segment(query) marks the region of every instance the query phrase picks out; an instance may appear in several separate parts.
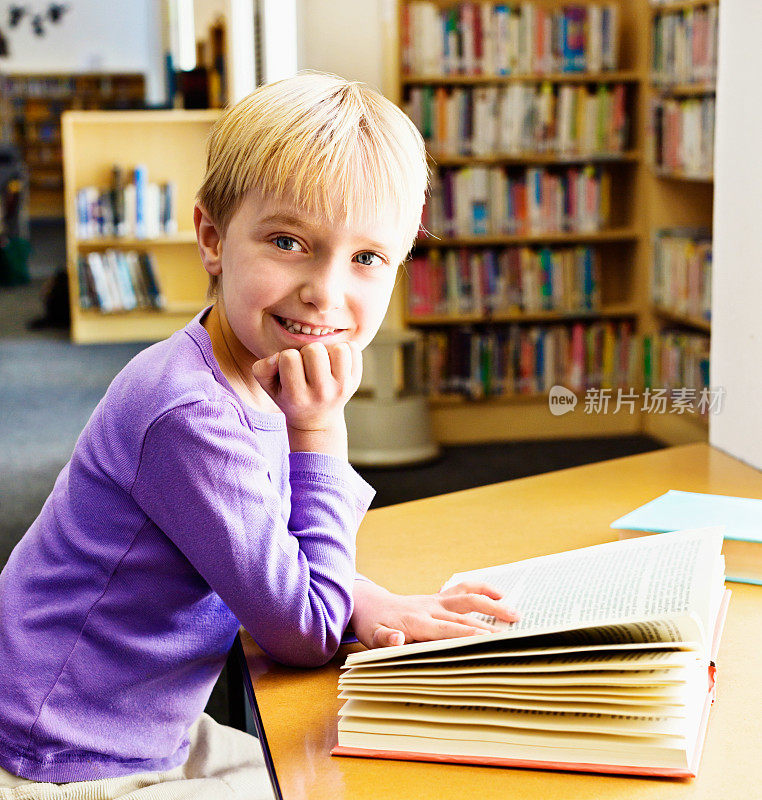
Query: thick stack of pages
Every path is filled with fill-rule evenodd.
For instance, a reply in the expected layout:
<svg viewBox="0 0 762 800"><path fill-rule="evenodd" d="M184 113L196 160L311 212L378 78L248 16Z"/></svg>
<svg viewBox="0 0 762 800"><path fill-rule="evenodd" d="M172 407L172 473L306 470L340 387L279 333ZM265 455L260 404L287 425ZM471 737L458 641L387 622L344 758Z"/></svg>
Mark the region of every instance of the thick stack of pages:
<svg viewBox="0 0 762 800"><path fill-rule="evenodd" d="M466 580L490 583L504 593L504 603L518 610L522 620L491 634L358 652L348 657L339 687L346 702L340 712L338 744L334 754L683 777L696 775L714 691L714 661L729 596L724 587L721 528L706 528L605 544L453 576L447 586Z"/></svg>

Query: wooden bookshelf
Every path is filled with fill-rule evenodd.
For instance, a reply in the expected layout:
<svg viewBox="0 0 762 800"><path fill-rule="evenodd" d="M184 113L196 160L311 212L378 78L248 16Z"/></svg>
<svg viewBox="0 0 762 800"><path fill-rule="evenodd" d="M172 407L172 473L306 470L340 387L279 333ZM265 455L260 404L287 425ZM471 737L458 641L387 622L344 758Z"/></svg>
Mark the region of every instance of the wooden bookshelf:
<svg viewBox="0 0 762 800"><path fill-rule="evenodd" d="M597 309L588 310L566 311L506 312L496 311L483 314L449 314L418 316L408 315L409 325L422 326L441 326L486 323L535 323L624 318L637 318L638 312L637 307L622 304L602 306Z"/></svg>
<svg viewBox="0 0 762 800"><path fill-rule="evenodd" d="M645 161L643 170L644 200L644 233L642 269L651 288L654 279L653 262L653 234L658 229L681 228L703 228L711 232L713 213L713 176L711 172L703 174L653 167L650 155ZM671 414L657 415L643 414L643 428L645 432L671 444L681 444L696 441L706 441L708 437L708 420L698 414ZM664 330L680 331L687 334L710 335L712 323L702 317L677 313L672 309L654 304L649 287L649 304L641 315L643 333L656 337ZM695 80L669 82L663 74L649 74L643 97L649 105L655 97L681 100L714 98L717 88L713 80L707 80L705 75ZM648 70L654 65L653 48L653 27L659 18L669 14L694 12L718 6L718 0L682 0L668 4L651 5L642 20L648 30L647 55ZM648 120L648 109L644 109L644 118ZM650 141L647 150L653 153Z"/></svg>
<svg viewBox="0 0 762 800"><path fill-rule="evenodd" d="M417 248L447 248L469 246L504 246L558 244L578 244L637 241L638 233L636 229L628 227L621 228L608 228L597 231L587 231L571 232L565 231L532 233L512 235L489 235L451 238L447 237L432 236L415 240Z"/></svg>
<svg viewBox="0 0 762 800"><path fill-rule="evenodd" d="M687 172L663 169L653 167L652 170L656 177L676 181L683 181L708 184L713 183L714 179L713 174L694 174Z"/></svg>
<svg viewBox="0 0 762 800"><path fill-rule="evenodd" d="M668 83L655 80L651 82L655 91L662 95L667 95L675 97L698 97L708 95L712 95L716 93L716 84L699 82L691 84L680 84Z"/></svg>
<svg viewBox="0 0 762 800"><path fill-rule="evenodd" d="M621 153L577 153L561 154L536 152L538 153L527 152L519 154L499 154L476 156L460 156L433 154L429 157L432 165L443 167L449 167L475 165L503 165L520 164L533 166L538 165L555 165L622 163L638 163L642 157L639 151L629 150Z"/></svg>
<svg viewBox="0 0 762 800"><path fill-rule="evenodd" d="M609 71L592 73L576 72L564 72L496 75L490 74L464 75L451 74L441 75L401 75L401 82L403 86L419 85L461 85L470 86L490 84L531 83L539 84L546 83L556 84L569 83L599 84L622 83L631 83L636 84L641 81L641 77L633 71ZM403 0L404 4L415 0Z"/></svg>
<svg viewBox="0 0 762 800"><path fill-rule="evenodd" d="M563 153L549 152L491 153L487 155L455 155L431 149L431 168L486 166L555 166L591 164L610 173L612 198L611 223L600 230L530 233L518 235L448 237L432 229L431 235L417 240L414 254L433 249L531 246L592 246L600 252L602 305L594 311L495 312L480 314L434 314L416 317L408 312L409 284L404 293L404 324L426 330L464 325L484 327L496 324L564 324L626 320L638 327L648 299L643 250L645 236L640 201L643 195L643 182L646 108L642 90L649 77L647 59L648 3L638 0L638 13L633 12L631 0L618 3L621 21L619 69L590 73L550 72L506 75L404 74L403 42L399 39L399 96L403 105L412 89L426 86L451 89L486 86L506 86L516 83L561 86L572 84L587 85L592 92L597 85L626 84L626 100L630 139L621 153ZM583 414L581 398L574 413L557 417L549 416L547 393L531 394L511 394L474 400L449 395L432 397L430 404L435 435L441 442L457 442L606 435L636 433L642 429L642 414ZM564 4L561 0L542 0L536 5L559 10ZM402 31L405 9L413 0L401 0L398 21ZM459 5L450 1L435 4L443 8Z"/></svg>
<svg viewBox="0 0 762 800"><path fill-rule="evenodd" d="M671 309L655 305L652 313L665 322L706 333L711 333L711 322L702 318L678 313Z"/></svg>
<svg viewBox="0 0 762 800"><path fill-rule="evenodd" d="M208 277L199 260L192 218L194 197L203 177L205 158L205 141L220 112L216 110L174 111L69 111L64 113L62 122L67 264L69 279L72 341L81 343L161 340L182 327L204 306ZM117 162L127 173L137 165L145 165L151 181L174 181L176 185L179 230L176 234L148 239L118 237L79 239L77 235L76 192L85 186L109 186L112 167ZM143 250L151 253L165 302L163 310L138 310L108 314L92 309L82 310L79 304L78 258L81 254L107 248Z"/></svg>
<svg viewBox="0 0 762 800"><path fill-rule="evenodd" d="M30 217L63 217L63 175L61 141L61 113L71 109L120 109L141 108L145 101L145 79L142 73L80 72L76 73L0 73L0 82L6 103L0 105L0 110L5 117L1 127L8 132L8 138L17 144L28 167L30 179Z"/></svg>
<svg viewBox="0 0 762 800"><path fill-rule="evenodd" d="M669 13L677 11L686 11L718 4L718 0L673 0L672 2L666 3L651 3L651 9L654 14L660 14Z"/></svg>

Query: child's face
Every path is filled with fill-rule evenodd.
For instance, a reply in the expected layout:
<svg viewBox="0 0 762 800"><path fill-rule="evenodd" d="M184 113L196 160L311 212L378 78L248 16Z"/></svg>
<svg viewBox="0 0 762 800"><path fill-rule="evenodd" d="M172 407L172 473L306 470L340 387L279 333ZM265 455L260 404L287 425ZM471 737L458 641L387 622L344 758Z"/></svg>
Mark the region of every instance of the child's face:
<svg viewBox="0 0 762 800"><path fill-rule="evenodd" d="M258 360L291 347L299 349L311 342L322 342L327 345L354 340L362 349L370 342L383 320L394 285L398 266L403 256L403 228L391 211L361 228L351 229L341 224L310 216L287 205L268 201L251 192L231 219L221 243L221 275L222 301L229 324L242 345Z"/></svg>

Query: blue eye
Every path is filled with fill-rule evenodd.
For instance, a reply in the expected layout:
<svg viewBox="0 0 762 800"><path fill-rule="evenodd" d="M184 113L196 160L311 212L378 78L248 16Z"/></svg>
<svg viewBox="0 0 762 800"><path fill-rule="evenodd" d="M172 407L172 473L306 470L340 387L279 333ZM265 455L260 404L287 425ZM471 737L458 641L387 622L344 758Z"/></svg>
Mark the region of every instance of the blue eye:
<svg viewBox="0 0 762 800"><path fill-rule="evenodd" d="M358 254L357 258L359 263L365 266L378 266L384 263L382 258L376 254L371 252L366 252ZM371 261L376 258L375 262Z"/></svg>
<svg viewBox="0 0 762 800"><path fill-rule="evenodd" d="M297 240L289 236L282 235L275 237L272 241L276 247L285 251L296 252L302 251L303 249Z"/></svg>

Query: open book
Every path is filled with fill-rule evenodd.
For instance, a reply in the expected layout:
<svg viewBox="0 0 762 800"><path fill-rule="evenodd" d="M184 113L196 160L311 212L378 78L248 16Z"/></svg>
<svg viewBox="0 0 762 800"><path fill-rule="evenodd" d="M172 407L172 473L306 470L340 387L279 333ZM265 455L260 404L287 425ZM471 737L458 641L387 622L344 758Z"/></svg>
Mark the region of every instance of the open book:
<svg viewBox="0 0 762 800"><path fill-rule="evenodd" d="M724 587L723 528L704 528L608 543L452 576L446 587L466 579L486 582L503 592L503 603L518 610L522 618L515 624L500 623L496 633L356 652L348 656L338 687L343 700L334 754L679 777L696 776L714 690L714 661L730 594Z"/></svg>

